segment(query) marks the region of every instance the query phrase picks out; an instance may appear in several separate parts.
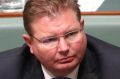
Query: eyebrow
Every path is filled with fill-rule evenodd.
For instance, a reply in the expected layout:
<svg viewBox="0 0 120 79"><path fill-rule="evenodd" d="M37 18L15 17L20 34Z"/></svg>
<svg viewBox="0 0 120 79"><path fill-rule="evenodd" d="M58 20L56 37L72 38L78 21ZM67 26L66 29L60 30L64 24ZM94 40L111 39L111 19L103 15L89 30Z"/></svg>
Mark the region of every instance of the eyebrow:
<svg viewBox="0 0 120 79"><path fill-rule="evenodd" d="M43 40L51 38L56 38L58 36L56 35L49 35L51 36L46 36L39 39L42 40Z"/></svg>
<svg viewBox="0 0 120 79"><path fill-rule="evenodd" d="M45 36L39 39L41 40L50 38L57 37L59 37L55 34L47 36ZM67 34L71 32L73 32L78 29L82 29L80 28L73 28L75 29L71 29L63 33L63 35Z"/></svg>
<svg viewBox="0 0 120 79"><path fill-rule="evenodd" d="M78 29L82 29L80 28L73 28L75 29L68 30L68 31L64 33L64 35L68 33L76 31Z"/></svg>

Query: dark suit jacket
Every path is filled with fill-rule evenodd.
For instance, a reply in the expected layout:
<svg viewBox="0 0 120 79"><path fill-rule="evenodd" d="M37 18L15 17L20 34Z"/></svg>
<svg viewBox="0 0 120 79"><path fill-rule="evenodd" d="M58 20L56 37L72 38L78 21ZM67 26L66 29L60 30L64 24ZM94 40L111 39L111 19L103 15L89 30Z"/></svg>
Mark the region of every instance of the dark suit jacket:
<svg viewBox="0 0 120 79"><path fill-rule="evenodd" d="M88 37L88 43L85 56L79 68L78 79L120 79L120 48L109 44L95 38L90 36L86 36ZM7 51L0 53L0 79L44 79L44 76L42 71L41 66L38 60L31 54L30 53L29 48L26 44L21 47Z"/></svg>

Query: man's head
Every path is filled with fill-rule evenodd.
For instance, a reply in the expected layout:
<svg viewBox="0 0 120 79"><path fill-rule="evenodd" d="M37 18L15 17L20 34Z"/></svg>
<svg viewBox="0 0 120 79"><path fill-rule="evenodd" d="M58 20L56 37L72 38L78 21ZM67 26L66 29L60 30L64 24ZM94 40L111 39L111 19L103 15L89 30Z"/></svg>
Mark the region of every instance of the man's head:
<svg viewBox="0 0 120 79"><path fill-rule="evenodd" d="M23 15L25 28L28 33L29 34L24 34L23 37L25 41L30 48L31 53L35 55L42 65L52 73L57 76L63 76L68 74L72 72L78 65L82 61L86 47L87 41L86 36L84 30L84 20L81 20L81 17L79 7L76 0L28 0L27 5L26 3L25 9Z"/></svg>

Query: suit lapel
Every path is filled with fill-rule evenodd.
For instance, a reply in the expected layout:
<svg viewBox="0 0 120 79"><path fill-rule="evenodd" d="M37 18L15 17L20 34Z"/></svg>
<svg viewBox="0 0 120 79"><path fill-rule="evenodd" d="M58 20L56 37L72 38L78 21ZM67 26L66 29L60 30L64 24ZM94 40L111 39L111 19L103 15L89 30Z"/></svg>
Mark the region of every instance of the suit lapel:
<svg viewBox="0 0 120 79"><path fill-rule="evenodd" d="M98 79L97 75L94 73L87 73L83 75L81 76L83 77L79 77L76 79Z"/></svg>
<svg viewBox="0 0 120 79"><path fill-rule="evenodd" d="M27 79L44 79L44 77L41 66L40 65L36 65L38 66L34 67L33 71L31 73L29 78Z"/></svg>
<svg viewBox="0 0 120 79"><path fill-rule="evenodd" d="M23 54L24 54L23 57L24 55L23 60L22 66L23 65L21 69L21 76L22 78L20 79L44 79L44 77L40 63L33 54L31 54L29 50L30 50L28 46L26 44L24 45Z"/></svg>
<svg viewBox="0 0 120 79"><path fill-rule="evenodd" d="M28 63L26 68L24 68L25 70L23 71L25 71L24 75L22 79L44 79L44 77L40 63L36 58L34 58L30 61L29 65Z"/></svg>
<svg viewBox="0 0 120 79"><path fill-rule="evenodd" d="M94 56L94 53L92 52L87 48L86 53L85 51L85 56L83 60L80 65L78 74L78 78L76 79L98 79L97 75L96 71L97 73L97 67L96 69L97 66L96 61L94 60L96 60Z"/></svg>
<svg viewBox="0 0 120 79"><path fill-rule="evenodd" d="M32 70L31 75L29 79L44 79L44 75L42 69L42 68L39 61L36 61L35 66L34 64L33 71Z"/></svg>

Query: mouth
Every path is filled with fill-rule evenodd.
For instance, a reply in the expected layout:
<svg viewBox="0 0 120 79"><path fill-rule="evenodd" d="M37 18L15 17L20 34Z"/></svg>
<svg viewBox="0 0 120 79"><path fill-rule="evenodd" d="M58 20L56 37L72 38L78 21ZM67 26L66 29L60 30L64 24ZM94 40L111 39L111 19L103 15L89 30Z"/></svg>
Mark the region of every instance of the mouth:
<svg viewBox="0 0 120 79"><path fill-rule="evenodd" d="M59 59L58 62L62 64L69 63L73 61L74 59L74 57L72 56L68 57L67 57Z"/></svg>

